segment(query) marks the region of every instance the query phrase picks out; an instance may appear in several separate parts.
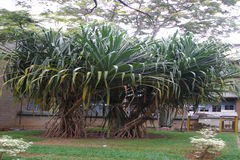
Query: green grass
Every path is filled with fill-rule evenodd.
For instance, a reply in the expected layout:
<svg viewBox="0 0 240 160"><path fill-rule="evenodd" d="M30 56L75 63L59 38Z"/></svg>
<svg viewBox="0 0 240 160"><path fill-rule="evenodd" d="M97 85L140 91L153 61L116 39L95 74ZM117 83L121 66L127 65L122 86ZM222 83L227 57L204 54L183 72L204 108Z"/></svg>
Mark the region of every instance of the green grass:
<svg viewBox="0 0 240 160"><path fill-rule="evenodd" d="M216 160L240 160L240 150L237 146L237 136L235 134L231 133L223 133L225 134L220 134L219 133L218 138L220 138L226 142L226 146L222 152L220 157L216 158Z"/></svg>
<svg viewBox="0 0 240 160"><path fill-rule="evenodd" d="M39 136L38 138L37 135L39 135L43 132L39 131L36 131L32 130L34 131L29 130L25 130L23 131L12 131L8 132L4 131L0 131L0 136L3 135L8 135L12 137L13 138L22 138L28 141L30 141L34 142L43 140L45 139Z"/></svg>
<svg viewBox="0 0 240 160"><path fill-rule="evenodd" d="M177 132L173 132L150 130L149 132L162 135L164 138L152 139L137 139L133 140L121 139L56 139L48 139L36 137L41 132L37 131L24 131L4 132L0 132L0 135L6 134L11 136L15 138L23 138L29 141L35 142L35 144L29 148L23 156L17 157L22 160L184 160L186 154L190 152L193 149L190 143L189 137L197 135L198 134L193 132L187 133ZM220 157L217 158L217 160L240 160L240 152L237 147L236 136L232 133L224 133L218 136L224 140L227 144L226 148L225 148ZM4 157L4 160L8 160L13 159L13 157ZM107 145L107 147L103 147L103 145Z"/></svg>

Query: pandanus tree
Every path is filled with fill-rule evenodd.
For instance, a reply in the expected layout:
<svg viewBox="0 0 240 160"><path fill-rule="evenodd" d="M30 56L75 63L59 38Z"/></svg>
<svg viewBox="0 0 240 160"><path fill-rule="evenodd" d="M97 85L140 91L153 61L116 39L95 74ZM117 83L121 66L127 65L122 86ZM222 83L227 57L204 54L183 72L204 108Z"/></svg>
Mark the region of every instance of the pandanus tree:
<svg viewBox="0 0 240 160"><path fill-rule="evenodd" d="M4 77L6 86L10 86L15 96L28 98L33 100L45 110L49 110L55 114L50 122L45 136L52 137L79 137L86 136L85 125L84 119L86 115L90 102L95 102L101 100L106 102L109 112L109 118L108 124L109 132L112 127L111 123L117 119L121 119L122 123L118 123L118 129L131 120L138 118L142 113L147 112L142 109L136 112L138 114L124 122L121 113L125 114L125 118L130 117L126 114L127 107L123 108L121 105L126 98L127 90L131 89L140 88L144 86L152 90L161 91L156 86L162 86L164 79L161 72L157 73L156 71L161 69L160 64L158 68L153 64L145 64L145 61L149 55L145 51L146 43L137 41L127 37L126 33L109 26L103 25L99 27L90 26L82 27L80 31L75 36L69 38L62 36L60 32L44 31L43 34L31 33L25 38L16 40L17 47L14 52L6 53L3 59L7 62ZM142 121L139 125L132 125L128 130L135 130L127 136L139 136L142 129L138 127L142 125ZM143 108L150 107L150 103ZM116 116L110 116L112 113Z"/></svg>
<svg viewBox="0 0 240 160"><path fill-rule="evenodd" d="M81 98L83 93L83 87L80 86L81 82L77 83L78 87L73 88L72 79L69 74L73 73L75 65L83 63L81 58L78 58L78 54L81 53L81 46L74 46L73 39L71 38L65 38L58 32L50 30L42 34L34 33L23 33L28 35L21 39L16 39L16 48L14 52L7 53L4 57L6 64L4 79L6 85L11 87L15 96L28 98L34 100L35 104L39 104L43 110L49 110L54 113L53 119L46 134L48 136L75 137L85 136L84 123L83 124L84 116L84 112L82 108L78 106ZM85 81L86 77L84 74L81 80Z"/></svg>
<svg viewBox="0 0 240 160"><path fill-rule="evenodd" d="M199 103L205 102L218 101L222 98L224 92L234 90L235 85L231 78L235 77L239 72L235 68L232 62L227 57L227 51L229 51L229 46L213 41L208 41L200 43L189 33L187 33L179 39L176 34L167 40L155 41L152 46L153 54L153 61L166 61L173 64L168 68L166 68L165 74L170 76L172 82L169 86L169 93L165 94L160 100L159 108L160 116L160 126L171 126L174 119L179 110L183 111L184 107L192 105L197 107Z"/></svg>
<svg viewBox="0 0 240 160"><path fill-rule="evenodd" d="M89 77L86 85L88 89L89 97L94 101L104 100L107 105L108 113L106 118L106 122L109 136L111 135L121 137L142 137L144 132L143 125L149 115L149 116L156 111L151 109L154 102L150 100L157 93L167 89L165 86L164 81L168 81L166 76L162 72L166 64L160 62L150 63L148 62L149 54L146 50L148 43L147 41L141 42L127 37L126 33L107 26L100 27L96 27L84 28L80 34L77 34L76 43L80 44L84 46L83 51L87 60L87 64L90 69L88 73Z"/></svg>
<svg viewBox="0 0 240 160"><path fill-rule="evenodd" d="M152 118L157 109L162 110L165 108L172 110L183 107L185 103L194 104L202 100L206 100L215 95L220 95L227 84L226 78L230 78L233 73L228 67L223 68L227 61L223 54L224 48L213 42L209 43L196 43L189 34L181 38L174 37L167 41L141 41L131 38L123 31L107 25L82 26L72 37L63 36L60 32L48 31L43 31L43 33L27 33L23 32L25 38L16 39L16 49L12 52L5 53L3 58L6 63L4 75L5 85L11 88L15 96L28 98L34 100L35 104L39 104L42 109L51 111L54 115L49 123L46 136L51 137L87 137L85 128L87 124L85 120L90 105L103 101L107 108L107 114L104 125L108 128L108 136L113 136L130 138L143 137L144 133L144 122Z"/></svg>

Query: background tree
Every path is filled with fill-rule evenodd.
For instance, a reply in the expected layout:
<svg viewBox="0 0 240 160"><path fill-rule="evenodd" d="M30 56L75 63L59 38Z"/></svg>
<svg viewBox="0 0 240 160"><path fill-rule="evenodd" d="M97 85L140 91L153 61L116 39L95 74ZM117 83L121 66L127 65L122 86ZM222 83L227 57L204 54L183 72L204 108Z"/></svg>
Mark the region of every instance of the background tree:
<svg viewBox="0 0 240 160"><path fill-rule="evenodd" d="M238 14L231 14L232 9L233 10L237 11L238 6L235 4L239 1L234 0L230 1L223 0L213 1L192 0L182 1L174 0L170 1L166 0L162 1L154 0L149 1L143 0L137 0L119 1L121 0L82 1L73 0L55 1L49 0L48 2L44 1L44 3L53 2L60 4L60 9L54 13L47 11L41 15L43 15L48 18L56 18L57 21L63 21L68 24L70 28L77 26L74 24L89 22L93 20L96 20L112 22L123 27L131 27L135 35L147 35L154 37L159 33L160 35L162 29L177 28L181 31L190 31L202 37L211 36L216 39L220 35L224 35L238 30L237 25ZM28 2L24 1L25 6ZM18 0L20 2L24 2L22 1Z"/></svg>
<svg viewBox="0 0 240 160"><path fill-rule="evenodd" d="M9 11L5 9L0 9L0 17L1 15L0 24L0 42L4 42L13 40L13 38L15 38L17 31L17 30L25 28L29 28L33 29L35 25L36 21L34 21L30 14L26 11L22 10L23 11Z"/></svg>

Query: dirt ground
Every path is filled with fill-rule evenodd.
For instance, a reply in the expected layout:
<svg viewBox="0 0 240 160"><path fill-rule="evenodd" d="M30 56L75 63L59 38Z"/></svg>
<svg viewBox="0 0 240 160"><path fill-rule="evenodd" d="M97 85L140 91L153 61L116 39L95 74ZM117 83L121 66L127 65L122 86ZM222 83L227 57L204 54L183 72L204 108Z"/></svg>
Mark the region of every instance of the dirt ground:
<svg viewBox="0 0 240 160"><path fill-rule="evenodd" d="M189 160L212 160L220 155L220 153L207 153L204 157L203 159L198 158L200 157L200 152L194 151L186 155L186 158Z"/></svg>

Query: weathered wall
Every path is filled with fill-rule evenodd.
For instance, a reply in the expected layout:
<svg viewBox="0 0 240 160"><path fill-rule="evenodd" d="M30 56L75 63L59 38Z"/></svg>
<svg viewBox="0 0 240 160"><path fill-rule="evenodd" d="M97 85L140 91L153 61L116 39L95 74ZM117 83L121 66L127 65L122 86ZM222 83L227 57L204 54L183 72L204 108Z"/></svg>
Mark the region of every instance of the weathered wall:
<svg viewBox="0 0 240 160"><path fill-rule="evenodd" d="M16 127L17 123L18 125L18 120L19 120L16 113L20 110L19 109L20 105L19 104L14 102L14 100L12 96L12 94L9 90L5 89L3 89L2 97L1 95L0 98L0 129L5 128L9 128ZM0 75L2 75L3 67L3 62L0 61L1 65L0 63ZM3 84L3 80L1 76L0 78L0 86L1 88Z"/></svg>
<svg viewBox="0 0 240 160"><path fill-rule="evenodd" d="M206 119L199 119L199 123L208 125L210 126L219 128L220 124L220 119L218 118L212 119L208 119L204 118ZM233 117L231 120L225 119L223 119L224 122L223 131L233 131L235 126L233 125L235 120ZM240 120L238 120L238 132L240 132Z"/></svg>
<svg viewBox="0 0 240 160"><path fill-rule="evenodd" d="M46 125L50 118L49 116L21 116L21 125L19 125L19 128L29 130L27 129L40 130L44 130L46 129Z"/></svg>

